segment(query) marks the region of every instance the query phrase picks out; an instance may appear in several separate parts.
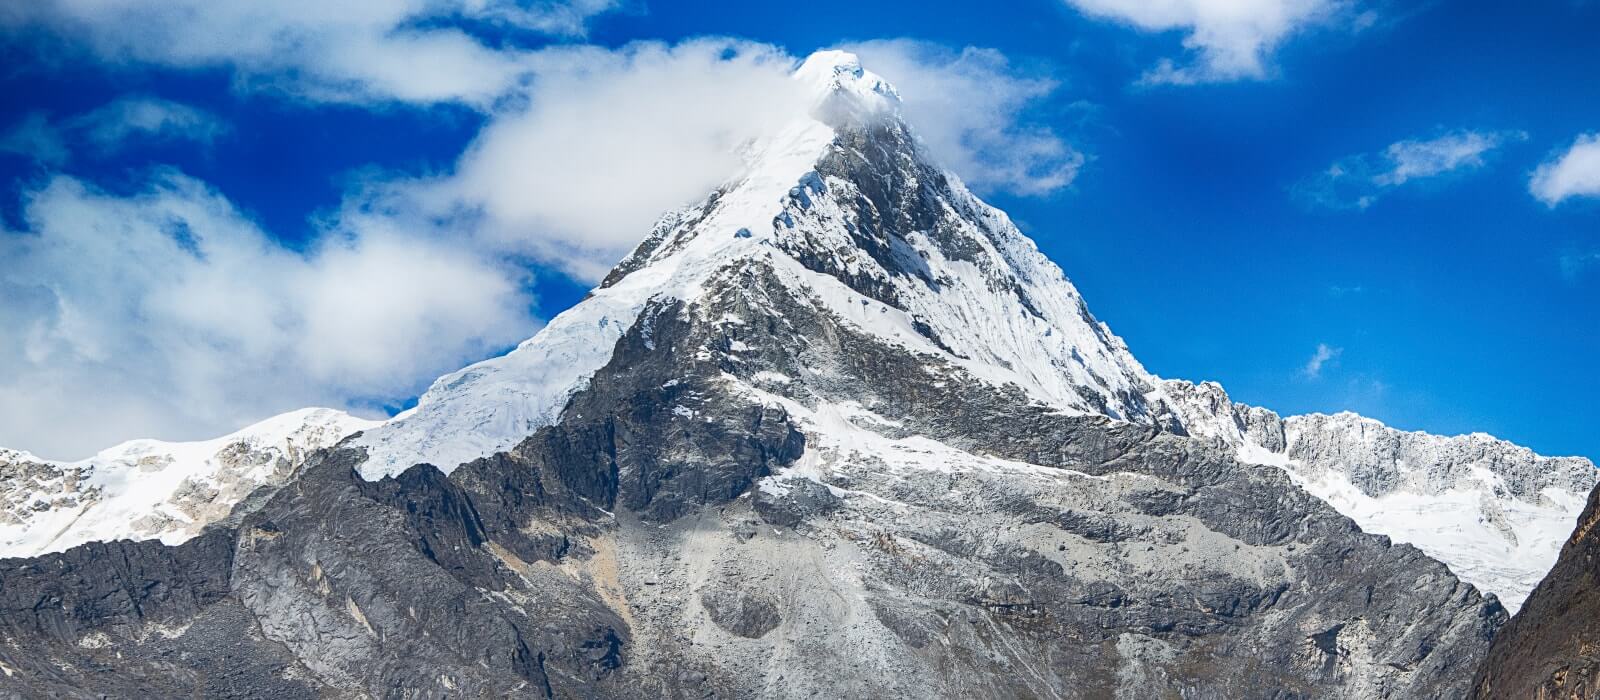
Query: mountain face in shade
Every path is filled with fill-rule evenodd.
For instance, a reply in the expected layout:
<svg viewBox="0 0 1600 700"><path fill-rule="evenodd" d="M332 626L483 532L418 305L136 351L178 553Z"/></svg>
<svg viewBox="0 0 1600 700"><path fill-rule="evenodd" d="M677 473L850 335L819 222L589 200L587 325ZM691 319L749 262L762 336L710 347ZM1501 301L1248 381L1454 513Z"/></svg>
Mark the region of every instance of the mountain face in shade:
<svg viewBox="0 0 1600 700"><path fill-rule="evenodd" d="M809 113L749 149L748 170L697 204L669 214L590 296L510 353L439 378L413 411L304 457L192 533L90 537L74 548L0 562L0 689L25 696L462 697L1462 697L1507 615L1499 602L1451 573L1460 547L1400 544L1339 512L1344 482L1368 499L1469 492L1526 501L1594 484L1578 463L1545 463L1501 443L1435 443L1343 416L1289 418L1232 403L1216 386L1164 381L1146 372L1032 241L927 157L899 113L896 91L845 53L821 52L796 71L796 84L816 96Z"/></svg>
<svg viewBox="0 0 1600 700"><path fill-rule="evenodd" d="M1600 541L1595 529L1600 523L1600 487L1591 494L1555 565L1532 592L1522 610L1495 638L1486 661L1478 672L1473 689L1474 698L1590 699L1600 697Z"/></svg>

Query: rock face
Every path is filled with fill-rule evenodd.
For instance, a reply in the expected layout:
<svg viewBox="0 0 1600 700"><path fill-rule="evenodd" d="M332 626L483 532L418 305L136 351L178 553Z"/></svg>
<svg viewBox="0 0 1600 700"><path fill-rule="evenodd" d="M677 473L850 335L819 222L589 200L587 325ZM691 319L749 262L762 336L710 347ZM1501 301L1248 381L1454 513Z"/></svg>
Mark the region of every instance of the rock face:
<svg viewBox="0 0 1600 700"><path fill-rule="evenodd" d="M267 483L200 535L173 548L154 541L92 543L47 556L0 561L0 689L20 696L465 697L1086 697L1285 698L1462 697L1506 612L1417 548L1368 532L1295 484L1292 472L1239 459L1238 444L1190 435L1182 407L1085 308L1071 284L1006 219L926 160L896 109L894 91L843 54L824 53L806 64L798 79L821 90L814 112L755 150L751 172L694 207L673 214L587 299L510 354L441 378L413 413L313 454L287 480Z"/></svg>
<svg viewBox="0 0 1600 700"><path fill-rule="evenodd" d="M1525 448L1481 434L1448 437L1398 430L1350 413L1280 417L1269 410L1233 403L1218 384L1168 381L1162 385L1190 434L1233 448L1244 461L1281 466L1301 486L1356 521L1363 529L1414 545L1447 564L1459 577L1496 596L1513 612L1554 563L1588 492L1600 481L1600 473L1588 459L1542 457Z"/></svg>
<svg viewBox="0 0 1600 700"><path fill-rule="evenodd" d="M1479 670L1474 685L1474 697L1541 700L1600 698L1600 596L1600 535L1593 531L1600 522L1600 488L1592 492L1572 534L1555 565L1529 597L1519 614L1496 637L1483 667Z"/></svg>

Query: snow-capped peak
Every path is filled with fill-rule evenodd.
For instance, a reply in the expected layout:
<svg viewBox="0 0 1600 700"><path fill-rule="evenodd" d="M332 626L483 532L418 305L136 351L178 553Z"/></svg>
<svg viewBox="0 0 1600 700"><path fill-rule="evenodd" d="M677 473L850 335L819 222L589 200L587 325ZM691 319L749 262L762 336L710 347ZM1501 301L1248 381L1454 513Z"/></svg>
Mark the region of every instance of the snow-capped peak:
<svg viewBox="0 0 1600 700"><path fill-rule="evenodd" d="M899 113L900 96L894 87L878 75L865 69L855 54L837 50L825 50L812 53L794 73L794 78L811 89L813 96L813 115L825 123L837 126L881 115L894 115Z"/></svg>
<svg viewBox="0 0 1600 700"><path fill-rule="evenodd" d="M178 544L198 534L207 525L226 516L235 505L260 486L280 482L296 471L311 452L334 444L350 434L379 424L332 409L307 408L275 416L223 437L198 442L170 442L142 439L123 443L76 462L53 462L19 451L0 449L0 557L28 556L59 551L91 541L159 539L168 544Z"/></svg>
<svg viewBox="0 0 1600 700"><path fill-rule="evenodd" d="M462 463L506 449L555 420L568 398L610 359L612 347L652 299L696 300L719 270L759 264L870 334L914 352L942 355L984 381L1020 387L1030 398L1066 411L1153 422L1144 398L1154 382L1117 338L1090 315L1070 281L1004 215L968 192L957 177L931 163L900 115L898 92L845 51L822 51L807 59L793 77L817 90L813 109L748 149L746 172L697 205L668 215L592 295L507 355L480 363L439 379L420 400L415 412L366 433L360 441L370 452L362 475L376 479L424 462L449 472Z"/></svg>
<svg viewBox="0 0 1600 700"><path fill-rule="evenodd" d="M1460 575L1515 604L1554 559L1554 549L1596 474L1587 461L1549 461L1476 438L1417 437L1353 416L1281 418L1271 411L1234 404L1219 385L1159 380L1146 371L1109 327L1094 318L1072 283L1005 215L970 193L956 176L930 162L901 114L897 92L850 53L829 51L811 56L793 75L817 92L810 111L747 149L748 170L695 206L668 214L593 293L512 352L438 379L413 412L367 432L360 440L370 455L360 472L371 480L398 473L418 463L431 463L447 473L466 462L506 450L557 420L571 396L612 359L613 348L653 300L678 300L701 306L717 274L758 267L812 305L879 342L958 370L979 381L1017 389L1020 397L1065 413L1094 414L1161 427L1225 445L1246 461L1283 467L1306 488L1369 529L1416 545L1455 568ZM1558 479L1522 478L1547 467L1559 473Z"/></svg>

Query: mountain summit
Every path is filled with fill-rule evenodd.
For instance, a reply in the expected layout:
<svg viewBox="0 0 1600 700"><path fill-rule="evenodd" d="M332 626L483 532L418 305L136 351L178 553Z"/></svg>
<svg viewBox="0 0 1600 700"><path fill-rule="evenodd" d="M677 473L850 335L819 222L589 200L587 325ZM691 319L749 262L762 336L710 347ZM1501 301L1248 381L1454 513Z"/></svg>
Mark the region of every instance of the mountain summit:
<svg viewBox="0 0 1600 700"><path fill-rule="evenodd" d="M1098 415L1218 442L1244 461L1283 467L1302 485L1369 530L1416 545L1514 609L1550 567L1599 473L1587 459L1546 457L1485 435L1448 438L1399 431L1356 415L1281 417L1269 410L1235 404L1218 384L1162 380L1145 370L1121 339L1094 317L1066 275L1000 212L974 196L956 177L931 163L900 114L897 90L847 52L821 51L806 60L793 77L811 96L811 111L747 151L747 170L699 204L665 215L642 244L589 297L511 353L439 378L410 413L366 433L360 441L370 453L362 472L369 479L398 473L421 461L449 472L457 465L505 450L557 419L568 398L608 361L614 345L652 301L701 302L713 278L753 266L770 272L773 282L798 291L863 333L911 353L931 356L990 386L1021 390L1025 400L1071 415Z"/></svg>
<svg viewBox="0 0 1600 700"><path fill-rule="evenodd" d="M1029 399L1075 414L1095 413L1154 425L1158 420L1149 403L1157 384L1106 326L1093 318L1072 283L1002 213L977 199L953 176L929 163L899 115L897 91L847 53L827 50L811 57L793 75L814 97L810 112L748 149L746 172L695 205L665 215L646 240L587 298L509 354L442 377L422 396L415 410L367 433L361 440L371 456L362 473L372 479L426 460L444 469L508 448L556 418L569 396L606 363L617 340L652 302L672 299L693 304L705 298L713 278L756 267L772 273L775 283L813 295L824 309L874 337L910 352L932 354L993 385L1020 387Z"/></svg>
<svg viewBox="0 0 1600 700"><path fill-rule="evenodd" d="M899 111L896 91L847 53L820 52L795 71L796 84L815 92L809 112L747 149L747 169L697 204L669 213L588 297L510 353L439 378L413 410L313 455L180 545L118 539L0 564L0 672L25 695L680 697L1460 697L1507 613L1425 552L1363 529L1302 486L1344 477L1368 498L1486 484L1507 504L1593 483L1577 463L1554 465L1493 441L1421 452L1375 425L1327 428L1232 403L1216 386L1164 381L1147 373L1034 244L927 155Z"/></svg>

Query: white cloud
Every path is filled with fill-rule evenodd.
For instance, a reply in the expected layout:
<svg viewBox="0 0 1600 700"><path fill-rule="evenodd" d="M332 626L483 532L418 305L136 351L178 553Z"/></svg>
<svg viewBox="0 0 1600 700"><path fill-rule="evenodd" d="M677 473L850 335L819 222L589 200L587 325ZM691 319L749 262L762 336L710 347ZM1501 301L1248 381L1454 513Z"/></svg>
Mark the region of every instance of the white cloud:
<svg viewBox="0 0 1600 700"><path fill-rule="evenodd" d="M1320 379L1325 364L1336 359L1343 353L1343 348L1332 347L1324 343L1319 343L1313 355L1302 368L1303 375L1310 379Z"/></svg>
<svg viewBox="0 0 1600 700"><path fill-rule="evenodd" d="M640 240L663 212L699 199L741 170L740 147L804 113L809 103L789 75L795 60L773 46L731 40L706 39L679 44L639 43L616 50L587 47L555 48L538 55L537 77L527 89L523 107L496 112L448 174L429 178L397 178L373 183L353 205L398 219L431 222L474 238L477 245L510 254L528 255L584 280L596 280Z"/></svg>
<svg viewBox="0 0 1600 700"><path fill-rule="evenodd" d="M957 52L936 45L905 39L866 42L843 47L860 55L863 64L893 84L901 94L905 116L934 155L979 191L1007 191L1024 195L1048 194L1070 185L1085 159L1048 126L1026 123L1022 116L1027 107L1053 93L1058 83L1048 77L1023 75L998 50L969 47Z"/></svg>
<svg viewBox="0 0 1600 700"><path fill-rule="evenodd" d="M789 76L797 59L771 45L708 38L679 44L640 43L617 49L564 45L518 56L530 79L493 107L481 132L449 171L433 177L390 173L359 182L308 253L286 249L204 184L178 175L162 174L141 194L115 196L60 176L25 201L27 231L0 236L0 327L16 330L0 336L0 444L69 458L135 436L189 438L215 435L282 410L313 404L349 407L413 396L429 379L530 335L535 326L519 265L530 258L594 281L643 237L663 210L693 202L740 172L740 148L806 111L814 98ZM945 54L894 42L874 47L902 80L910 116L931 121L922 131L938 155L974 184L1029 193L1066 185L1079 157L1052 133L1016 125L1024 106L1054 86L1045 80L1017 76L999 54L977 50ZM125 105L100 111L107 135L166 134L180 110L161 110L153 116ZM67 130L89 141L91 129Z"/></svg>
<svg viewBox="0 0 1600 700"><path fill-rule="evenodd" d="M1553 207L1570 198L1577 197L1600 197L1600 133L1580 135L1565 152L1541 164L1535 171L1529 183L1530 192L1548 206Z"/></svg>
<svg viewBox="0 0 1600 700"><path fill-rule="evenodd" d="M1390 145L1384 153L1388 169L1374 177L1374 183L1386 186L1403 184L1409 180L1431 177L1462 168L1481 167L1484 163L1483 154L1498 147L1505 140L1501 134L1472 131L1459 131L1428 140L1405 140Z"/></svg>
<svg viewBox="0 0 1600 700"><path fill-rule="evenodd" d="M6 136L0 138L0 150L21 154L49 167L59 166L69 160L75 148L86 146L102 156L118 152L136 140L159 141L191 141L206 147L230 130L228 125L210 113L187 105L153 97L131 96L122 98L89 112L56 122L39 112L28 113Z"/></svg>
<svg viewBox="0 0 1600 700"><path fill-rule="evenodd" d="M1146 83L1187 84L1263 78L1268 75L1270 57L1278 46L1297 31L1329 21L1348 7L1344 0L1065 0L1070 5L1089 16L1117 21L1147 32L1180 31L1184 33L1183 46L1194 54L1192 63L1181 65L1170 59L1164 60L1143 77Z"/></svg>
<svg viewBox="0 0 1600 700"><path fill-rule="evenodd" d="M412 395L431 378L530 334L535 327L520 272L462 248L369 221L354 221L331 232L306 254L284 249L218 195L192 179L167 171L137 195L119 198L63 176L28 194L23 213L29 230L0 236L0 323L8 330L0 336L0 443L56 457L77 457L134 436L211 437L282 410L317 404L358 408L366 401Z"/></svg>
<svg viewBox="0 0 1600 700"><path fill-rule="evenodd" d="M139 63L178 68L229 68L244 87L276 89L313 100L340 101L460 102L486 107L528 78L528 52L491 47L455 25L465 22L489 23L515 30L567 36L582 34L586 20L615 6L614 0L467 0L459 3L442 0L279 0L272 2L234 2L214 0L39 0L0 6L0 26L27 33L41 28L108 61Z"/></svg>
<svg viewBox="0 0 1600 700"><path fill-rule="evenodd" d="M1458 171L1480 168L1486 165L1486 156L1510 140L1526 139L1525 133L1460 130L1429 139L1412 139L1395 142L1378 154L1362 154L1341 159L1322 173L1301 183L1295 188L1298 195L1314 204L1334 208L1367 208L1377 201L1383 194L1399 186L1441 176Z"/></svg>

